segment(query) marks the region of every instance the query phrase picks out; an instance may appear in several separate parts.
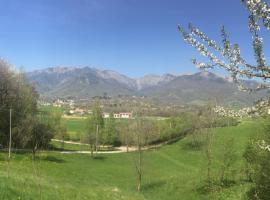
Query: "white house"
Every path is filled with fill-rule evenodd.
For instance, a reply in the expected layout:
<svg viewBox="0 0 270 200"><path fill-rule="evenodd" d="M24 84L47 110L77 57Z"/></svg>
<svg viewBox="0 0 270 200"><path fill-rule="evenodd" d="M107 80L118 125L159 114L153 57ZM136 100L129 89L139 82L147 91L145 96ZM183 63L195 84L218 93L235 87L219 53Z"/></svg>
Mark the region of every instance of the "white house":
<svg viewBox="0 0 270 200"><path fill-rule="evenodd" d="M124 118L127 119L132 118L132 113L128 112L126 113L119 113L120 117L120 118Z"/></svg>
<svg viewBox="0 0 270 200"><path fill-rule="evenodd" d="M114 118L120 118L120 114L116 113L114 113L113 117L114 115Z"/></svg>
<svg viewBox="0 0 270 200"><path fill-rule="evenodd" d="M113 118L118 119L122 118L123 119L129 119L133 117L132 113L128 112L124 113L125 112L121 113L115 113L113 114ZM102 117L105 118L109 118L110 116L110 114L108 113L102 113Z"/></svg>
<svg viewBox="0 0 270 200"><path fill-rule="evenodd" d="M109 118L110 116L110 114L108 113L103 113L102 116L104 118Z"/></svg>

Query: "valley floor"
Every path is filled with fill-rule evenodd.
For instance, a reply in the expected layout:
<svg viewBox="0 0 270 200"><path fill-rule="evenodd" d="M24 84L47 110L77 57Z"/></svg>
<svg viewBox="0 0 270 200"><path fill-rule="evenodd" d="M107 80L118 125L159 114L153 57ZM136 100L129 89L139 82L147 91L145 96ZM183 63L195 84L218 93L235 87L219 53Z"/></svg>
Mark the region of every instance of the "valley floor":
<svg viewBox="0 0 270 200"><path fill-rule="evenodd" d="M134 162L136 158L136 152L121 154L104 154L99 156L95 159L91 159L89 155L83 154L62 154L51 152L39 152L36 161L31 161L31 155L27 153L19 153L13 154L10 162L7 163L7 153L0 153L0 199L9 200L19 199L34 200L41 199L45 200L58 199L65 200L69 199L74 200L81 200L85 199L98 200L199 200L223 199L238 200L243 198L250 185L245 179L243 170L244 162L242 155L250 135L259 133L259 122L243 122L236 127L218 128L213 130L214 137L213 148L214 163L213 168L213 175L218 173L222 150L222 144L229 138L234 138L234 146L230 147L236 149L237 160L233 167L234 173L233 177L234 182L228 187L219 189L211 193L206 193L202 188L206 173L206 161L204 153L202 149L195 149L190 145L194 137L189 136L178 142L170 145L166 145L157 150L148 150L143 153L143 183L141 192L136 192L136 172Z"/></svg>

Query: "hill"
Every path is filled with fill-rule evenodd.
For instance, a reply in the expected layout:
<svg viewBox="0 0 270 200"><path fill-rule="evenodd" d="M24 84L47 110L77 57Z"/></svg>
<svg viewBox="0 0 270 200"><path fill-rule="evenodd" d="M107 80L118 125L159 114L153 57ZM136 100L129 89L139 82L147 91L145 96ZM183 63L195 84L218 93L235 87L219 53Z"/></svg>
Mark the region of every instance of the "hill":
<svg viewBox="0 0 270 200"><path fill-rule="evenodd" d="M246 92L239 91L237 85L225 78L221 77L209 72L201 72L196 74L179 76L173 80L167 83L158 86L154 86L150 88L146 88L140 91L142 94L150 96L153 98L163 102L169 102L187 104L192 104L196 105L211 101L212 102L216 102L219 104L224 104L234 106L245 106L250 105L259 98L265 96L265 92L261 92L254 94L250 94Z"/></svg>
<svg viewBox="0 0 270 200"><path fill-rule="evenodd" d="M249 183L243 181L243 174L242 170L244 165L242 155L245 149L246 144L250 135L255 133L260 125L256 122L245 122L240 125L235 127L219 128L213 130L214 136L213 145L214 167L212 173L218 174L223 151L222 144L230 138L233 138L235 143L231 146L236 152L236 162L233 166L234 176L236 182L230 186L223 188L212 194L208 194L201 191L200 188L206 175L206 161L203 149L197 150L192 149L189 144L193 140L191 135L174 144L164 146L160 149L156 150L148 150L143 155L144 170L142 192L138 193L136 190L136 182L134 160L135 153L126 153L110 155L103 155L97 159L91 159L89 155L84 155L72 154L68 155L55 152L40 152L35 163L31 159L31 155L27 153L22 153L12 154L12 158L10 164L9 177L7 174L7 161L4 160L8 153L0 152L0 198L8 200L19 199L54 199L56 200L67 199L77 200L82 199L101 200L105 199L120 200L140 200L145 199L152 200L210 200L214 199L235 200L241 199L249 187Z"/></svg>

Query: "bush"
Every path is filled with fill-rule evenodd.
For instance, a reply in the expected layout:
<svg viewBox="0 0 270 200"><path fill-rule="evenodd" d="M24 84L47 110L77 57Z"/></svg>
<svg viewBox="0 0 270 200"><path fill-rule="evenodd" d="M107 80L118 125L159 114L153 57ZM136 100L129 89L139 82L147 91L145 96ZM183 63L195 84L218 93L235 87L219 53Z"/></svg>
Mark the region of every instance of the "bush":
<svg viewBox="0 0 270 200"><path fill-rule="evenodd" d="M270 129L270 124L269 122L265 125L263 133L256 137L257 138L252 138L249 143L244 154L244 157L247 162L246 172L247 176L247 179L253 183L254 185L250 190L247 195L248 195L248 199L255 200L259 199L262 200L268 200L270 196L270 152L266 150L261 148L258 143L259 141L263 140L267 143L265 144L270 144L270 137L269 133Z"/></svg>

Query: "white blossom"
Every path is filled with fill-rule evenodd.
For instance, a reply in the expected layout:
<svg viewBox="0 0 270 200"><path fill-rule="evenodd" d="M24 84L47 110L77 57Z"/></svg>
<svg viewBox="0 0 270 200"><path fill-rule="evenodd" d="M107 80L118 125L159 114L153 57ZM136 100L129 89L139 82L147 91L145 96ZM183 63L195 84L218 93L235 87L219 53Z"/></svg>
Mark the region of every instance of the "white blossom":
<svg viewBox="0 0 270 200"><path fill-rule="evenodd" d="M243 91L250 92L261 90L270 89L269 78L270 80L270 66L268 66L263 50L263 39L260 35L261 28L266 28L266 30L270 30L270 6L263 0L241 0L249 12L249 19L248 26L252 36L252 42L256 64L257 65L250 64L242 57L239 45L231 43L224 27L223 26L221 31L222 35L222 45L218 45L218 43L211 39L197 28L189 24L187 33L183 27L178 26L180 32L186 42L194 47L204 57L208 58L209 62L207 63L197 61L197 59L192 59L192 62L200 69L205 70L214 68L216 66L225 70L229 73L233 81L239 85L239 89ZM222 108L224 107L216 107L214 111L223 116L225 116L241 118L254 115L270 114L270 99L265 99L257 102L255 106L248 108L244 108L238 111ZM261 80L260 84L251 85L247 84L247 79ZM270 146L264 143L260 143L260 148L270 151Z"/></svg>

